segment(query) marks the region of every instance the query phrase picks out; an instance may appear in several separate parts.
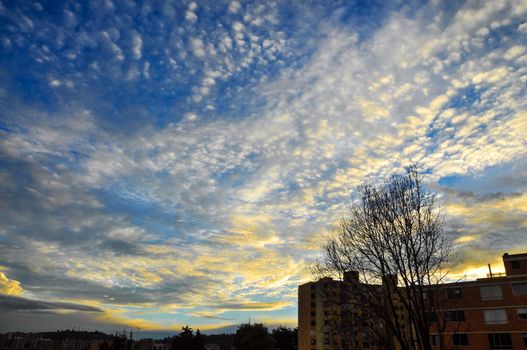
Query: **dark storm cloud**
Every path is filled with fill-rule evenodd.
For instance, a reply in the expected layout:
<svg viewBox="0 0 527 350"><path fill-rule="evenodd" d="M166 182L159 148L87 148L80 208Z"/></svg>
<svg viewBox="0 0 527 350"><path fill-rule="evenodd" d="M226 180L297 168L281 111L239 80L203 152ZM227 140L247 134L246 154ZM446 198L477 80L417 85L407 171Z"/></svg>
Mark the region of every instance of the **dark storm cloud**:
<svg viewBox="0 0 527 350"><path fill-rule="evenodd" d="M57 310L69 310L87 312L104 312L100 309L95 307L85 305L62 302L49 302L40 300L36 300L15 296L0 294L0 310L5 311L14 311L12 310L33 312L34 311Z"/></svg>
<svg viewBox="0 0 527 350"><path fill-rule="evenodd" d="M191 278L177 275L177 270L172 276L159 282L154 289L146 287L127 285L111 285L98 283L94 281L80 277L72 277L68 275L68 271L51 269L45 272L33 268L24 263L6 261L0 255L0 265L10 265L10 272L9 277L16 280L27 281L23 286L24 290L41 295L43 297L55 298L95 300L109 305L114 304L130 304L153 303L161 305L167 303L185 303L189 295L194 295L203 290L210 290L217 287L221 282L219 277L209 276L195 276ZM136 272L131 269L128 273L132 275Z"/></svg>
<svg viewBox="0 0 527 350"><path fill-rule="evenodd" d="M56 330L71 329L75 327L87 330L97 330L111 333L118 329L122 329L127 324L116 324L99 319L102 313L96 312L91 312L68 310L65 312L58 313L54 310L38 310L34 311L18 310L0 311L0 332L20 331L21 330L33 332L50 331Z"/></svg>
<svg viewBox="0 0 527 350"><path fill-rule="evenodd" d="M197 312L192 314L192 316L194 316L207 319L224 320L234 320L234 318L223 317L218 315L219 314L203 313Z"/></svg>
<svg viewBox="0 0 527 350"><path fill-rule="evenodd" d="M229 303L219 303L212 306L212 308L216 309L237 310L265 310L278 309L291 305L287 302L233 302Z"/></svg>
<svg viewBox="0 0 527 350"><path fill-rule="evenodd" d="M509 198L519 197L523 195L522 193L518 192L511 192L513 193L505 192L499 192L479 194L475 192L471 191L465 191L453 188L447 187L442 187L441 191L446 194L455 196L463 200L478 202L486 202L499 200Z"/></svg>
<svg viewBox="0 0 527 350"><path fill-rule="evenodd" d="M98 244L98 248L105 250L111 251L117 255L137 255L141 254L142 250L140 245L122 240L112 239L107 239Z"/></svg>

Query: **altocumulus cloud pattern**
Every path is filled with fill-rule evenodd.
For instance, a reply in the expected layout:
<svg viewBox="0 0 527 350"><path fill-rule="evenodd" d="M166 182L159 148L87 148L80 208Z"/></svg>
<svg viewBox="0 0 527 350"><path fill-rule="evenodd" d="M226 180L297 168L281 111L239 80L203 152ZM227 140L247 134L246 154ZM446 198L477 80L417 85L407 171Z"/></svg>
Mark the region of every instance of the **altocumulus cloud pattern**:
<svg viewBox="0 0 527 350"><path fill-rule="evenodd" d="M355 187L366 178L382 178L412 161L421 163L446 215L446 231L455 242L460 259L454 273L478 273L487 256L498 256L506 250L526 251L527 201L527 98L527 1L302 1L161 1L143 2L96 0L87 2L9 1L0 2L0 253L1 330L59 328L74 325L101 329L124 325L150 329L178 329L183 323L211 329L252 319L273 324L296 324L296 286L310 277L308 268L318 254L326 228L346 212Z"/></svg>

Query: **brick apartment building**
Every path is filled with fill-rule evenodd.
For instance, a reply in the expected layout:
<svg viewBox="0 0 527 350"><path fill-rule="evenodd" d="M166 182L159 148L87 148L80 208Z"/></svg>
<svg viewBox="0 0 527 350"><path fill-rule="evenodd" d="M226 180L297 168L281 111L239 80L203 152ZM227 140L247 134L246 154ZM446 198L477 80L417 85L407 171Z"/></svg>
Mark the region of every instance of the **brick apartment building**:
<svg viewBox="0 0 527 350"><path fill-rule="evenodd" d="M494 349L527 349L527 254L503 254L505 273L488 275L473 281L467 281L445 284L438 286L443 292L435 294L432 290L430 295L437 298L440 306L437 310L437 315L430 315L430 341L434 349L439 349L440 341L449 349L475 350ZM349 349L379 349L384 348L368 339L368 333L363 331L355 332L354 340L347 338L345 315L347 311L342 309L343 303L333 302L338 298L345 286L353 276L352 272L345 274L343 281L326 278L299 286L298 350L324 350L343 349L342 344L344 339L348 339ZM445 328L438 332L439 320L435 318L443 318ZM368 314L364 309L352 314L359 318L361 314ZM370 288L382 288L383 286L366 285Z"/></svg>
<svg viewBox="0 0 527 350"><path fill-rule="evenodd" d="M339 304L326 300L325 293L326 290L336 295L340 295L340 287L344 284L340 281L336 281L330 278L323 278L316 282L307 283L299 286L299 291L298 300L299 306L298 329L298 350L316 350L328 348L332 348L332 341L335 342L332 332L334 331L334 327L329 327L328 322L333 322L335 319L340 320L341 308Z"/></svg>

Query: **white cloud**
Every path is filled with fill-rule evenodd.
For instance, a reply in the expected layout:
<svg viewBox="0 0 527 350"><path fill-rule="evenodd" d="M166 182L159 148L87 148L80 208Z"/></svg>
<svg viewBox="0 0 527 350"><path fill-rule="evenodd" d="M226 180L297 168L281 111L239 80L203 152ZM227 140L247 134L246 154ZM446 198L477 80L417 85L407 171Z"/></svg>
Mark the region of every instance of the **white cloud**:
<svg viewBox="0 0 527 350"><path fill-rule="evenodd" d="M525 46L517 45L507 50L504 55L504 58L508 60L511 60L523 54L526 50Z"/></svg>
<svg viewBox="0 0 527 350"><path fill-rule="evenodd" d="M143 76L146 78L150 78L150 64L149 62L145 62L143 68Z"/></svg>
<svg viewBox="0 0 527 350"><path fill-rule="evenodd" d="M185 14L185 19L190 22L192 23L196 22L198 18L196 14L195 13L191 11L187 11Z"/></svg>
<svg viewBox="0 0 527 350"><path fill-rule="evenodd" d="M120 47L115 43L113 38L118 38L119 34L117 30L114 29L110 30L101 32L103 40L103 43L107 48L113 55L115 60L119 61L123 61L124 60L124 56L122 51Z"/></svg>
<svg viewBox="0 0 527 350"><path fill-rule="evenodd" d="M192 38L190 44L191 42L191 48L194 55L200 58L202 58L206 55L204 47L204 43L203 43L202 39L198 38Z"/></svg>
<svg viewBox="0 0 527 350"><path fill-rule="evenodd" d="M185 119L189 121L195 121L199 118L198 117L197 115L193 113L190 113L185 115Z"/></svg>
<svg viewBox="0 0 527 350"><path fill-rule="evenodd" d="M141 59L142 55L142 51L143 41L141 37L138 33L134 33L132 41L133 41L133 51L135 59Z"/></svg>
<svg viewBox="0 0 527 350"><path fill-rule="evenodd" d="M243 31L245 27L244 26L241 22L235 21L234 21L232 25L232 28L237 32L241 32Z"/></svg>
<svg viewBox="0 0 527 350"><path fill-rule="evenodd" d="M231 37L226 34L221 38L220 47L220 48L222 52L226 52L232 49L233 43L233 39L232 41Z"/></svg>
<svg viewBox="0 0 527 350"><path fill-rule="evenodd" d="M104 5L105 9L111 12L113 12L115 10L115 6L113 2L110 0L105 0L104 3Z"/></svg>
<svg viewBox="0 0 527 350"><path fill-rule="evenodd" d="M236 13L240 10L241 6L239 2L237 1L233 1L229 4L228 9L228 11L232 13Z"/></svg>

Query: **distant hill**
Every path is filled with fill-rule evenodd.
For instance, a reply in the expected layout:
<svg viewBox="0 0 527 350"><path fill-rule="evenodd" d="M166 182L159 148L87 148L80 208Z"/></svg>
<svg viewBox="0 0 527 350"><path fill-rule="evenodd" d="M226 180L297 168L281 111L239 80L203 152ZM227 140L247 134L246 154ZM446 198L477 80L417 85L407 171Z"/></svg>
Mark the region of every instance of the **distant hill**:
<svg viewBox="0 0 527 350"><path fill-rule="evenodd" d="M236 325L229 325L217 328L210 329L202 332L204 334L212 335L213 334L235 334L239 326L239 324L234 324Z"/></svg>

